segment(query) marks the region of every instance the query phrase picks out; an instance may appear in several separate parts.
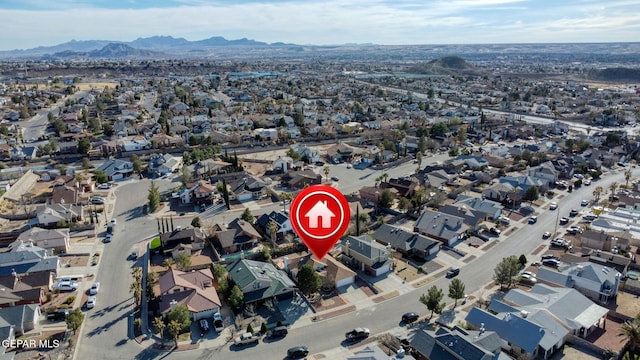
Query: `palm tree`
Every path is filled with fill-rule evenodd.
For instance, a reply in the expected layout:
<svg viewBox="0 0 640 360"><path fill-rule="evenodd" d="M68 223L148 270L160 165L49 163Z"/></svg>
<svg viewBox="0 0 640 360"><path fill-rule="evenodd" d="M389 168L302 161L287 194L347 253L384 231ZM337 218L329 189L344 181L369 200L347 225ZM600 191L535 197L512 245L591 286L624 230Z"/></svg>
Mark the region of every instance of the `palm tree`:
<svg viewBox="0 0 640 360"><path fill-rule="evenodd" d="M283 210L286 210L286 205L287 201L291 201L293 198L293 194L285 192L281 192L280 194L280 198L283 204Z"/></svg>
<svg viewBox="0 0 640 360"><path fill-rule="evenodd" d="M173 258L168 258L164 260L164 265L169 269L173 269L175 265L175 260L174 262Z"/></svg>
<svg viewBox="0 0 640 360"><path fill-rule="evenodd" d="M158 331L158 335L159 333L160 338L163 338L163 332L166 325L162 317L155 317L153 321L154 328L155 327Z"/></svg>
<svg viewBox="0 0 640 360"><path fill-rule="evenodd" d="M142 268L140 267L134 267L132 270L132 275L137 282L140 282L142 278Z"/></svg>
<svg viewBox="0 0 640 360"><path fill-rule="evenodd" d="M388 182L387 181L389 177L390 176L386 173L383 173L381 176L383 180L384 178L384 182Z"/></svg>
<svg viewBox="0 0 640 360"><path fill-rule="evenodd" d="M632 175L631 170L632 169L628 169L624 172L624 176L626 183L625 188L628 188L628 184L630 180Z"/></svg>
<svg viewBox="0 0 640 360"><path fill-rule="evenodd" d="M598 186L593 190L593 194L595 198L595 202L597 203L599 201L600 197L602 194L603 190L604 190L602 186Z"/></svg>
<svg viewBox="0 0 640 360"><path fill-rule="evenodd" d="M330 168L329 166L325 166L322 171L323 171L323 172L325 176L325 180L328 181L328 176L330 172Z"/></svg>
<svg viewBox="0 0 640 360"><path fill-rule="evenodd" d="M638 353L638 349L640 349L640 320L634 319L629 321L625 322L619 330L617 335L624 338L621 341L626 343L622 351L621 350L620 359L624 358L625 353L630 354L629 359L635 359Z"/></svg>
<svg viewBox="0 0 640 360"><path fill-rule="evenodd" d="M132 293L133 294L136 305L136 306L140 306L141 302L142 288L141 283L135 281L130 284L130 293Z"/></svg>
<svg viewBox="0 0 640 360"><path fill-rule="evenodd" d="M609 185L609 189L611 192L611 193L612 198L615 194L615 190L616 191L619 185L615 182L614 182Z"/></svg>
<svg viewBox="0 0 640 360"><path fill-rule="evenodd" d="M275 221L271 220L268 225L268 229L270 234L271 240L275 247L276 243L277 231L279 227L277 223Z"/></svg>
<svg viewBox="0 0 640 360"><path fill-rule="evenodd" d="M382 176L378 176L375 180L375 187L377 188L379 184L380 184L382 180Z"/></svg>
<svg viewBox="0 0 640 360"><path fill-rule="evenodd" d="M181 323L176 320L173 320L169 322L168 327L169 331L173 338L176 348L178 345L178 335L179 335L182 328L182 327Z"/></svg>

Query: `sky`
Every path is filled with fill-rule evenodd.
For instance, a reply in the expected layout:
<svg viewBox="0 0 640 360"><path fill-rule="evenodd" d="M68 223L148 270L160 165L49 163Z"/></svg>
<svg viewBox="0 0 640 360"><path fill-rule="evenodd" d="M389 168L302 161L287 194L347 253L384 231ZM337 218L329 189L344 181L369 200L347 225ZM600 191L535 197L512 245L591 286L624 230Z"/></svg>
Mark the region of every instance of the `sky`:
<svg viewBox="0 0 640 360"><path fill-rule="evenodd" d="M221 35L229 40L246 38L269 43L280 42L300 44L329 45L353 43L369 43L385 45L446 44L614 42L629 42L640 41L640 0L234 0L1 0L0 5L0 50L26 49L55 45L72 40L100 40L131 41L137 38L158 35L180 37L193 41Z"/></svg>

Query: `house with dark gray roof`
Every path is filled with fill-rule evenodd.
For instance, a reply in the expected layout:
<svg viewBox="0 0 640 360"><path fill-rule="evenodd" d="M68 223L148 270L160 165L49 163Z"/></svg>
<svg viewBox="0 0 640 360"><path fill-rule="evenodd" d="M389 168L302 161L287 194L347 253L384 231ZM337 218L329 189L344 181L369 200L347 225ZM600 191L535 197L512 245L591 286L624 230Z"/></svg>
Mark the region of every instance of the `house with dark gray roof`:
<svg viewBox="0 0 640 360"><path fill-rule="evenodd" d="M226 254L238 252L238 251L250 249L257 245L262 238L259 232L254 228L252 224L241 219L236 218L225 226L217 224L214 227L215 231L213 235L213 241L214 245L220 248Z"/></svg>
<svg viewBox="0 0 640 360"><path fill-rule="evenodd" d="M206 237L203 231L199 228L190 228L184 229L178 228L165 233L160 234L160 238L164 254L172 253L175 248L180 245L190 245L192 250L200 250L204 248L204 241Z"/></svg>
<svg viewBox="0 0 640 360"><path fill-rule="evenodd" d="M386 273L390 271L392 262L392 250L390 246L383 245L374 240L371 236L365 234L358 236L348 236L342 242L342 253L347 263L355 268L368 273L374 276L378 276Z"/></svg>
<svg viewBox="0 0 640 360"><path fill-rule="evenodd" d="M241 178L230 184L230 193L229 200L236 200L241 202L246 201L253 199L260 199L266 196L266 192L265 188L266 184L264 181L252 175L247 174L245 177Z"/></svg>
<svg viewBox="0 0 640 360"><path fill-rule="evenodd" d="M442 242L447 245L451 246L459 241L464 233L471 229L468 225L464 223L464 219L460 217L442 213L438 211L425 210L417 220L414 225L414 232L422 234Z"/></svg>
<svg viewBox="0 0 640 360"><path fill-rule="evenodd" d="M129 161L118 159L107 159L97 170L103 171L107 176L109 180L119 180L132 175L133 171L133 163Z"/></svg>
<svg viewBox="0 0 640 360"><path fill-rule="evenodd" d="M10 326L13 327L14 336L22 336L27 332L33 330L37 326L40 315L40 311L39 304L29 304L8 308L0 308L0 329L5 328Z"/></svg>
<svg viewBox="0 0 640 360"><path fill-rule="evenodd" d="M438 360L501 360L512 359L501 350L502 340L496 332L492 331L488 331L483 328L477 331L467 330L456 326L451 329L441 327L436 331L423 329L416 331L411 343L411 347L421 356L417 357L421 359Z"/></svg>
<svg viewBox="0 0 640 360"><path fill-rule="evenodd" d="M59 265L59 257L50 255L50 251L33 245L32 243L24 243L13 247L11 251L0 253L0 276L9 275L15 272L18 274L33 273L43 271L48 271L56 273Z"/></svg>
<svg viewBox="0 0 640 360"><path fill-rule="evenodd" d="M256 221L256 226L265 236L273 241L277 241L271 238L271 234L269 230L269 224L272 220L277 225L276 236L277 240L282 239L288 234L293 232L293 230L288 214L281 211L273 211L270 213L261 215Z"/></svg>
<svg viewBox="0 0 640 360"><path fill-rule="evenodd" d="M289 298L293 296L296 290L296 285L288 276L285 272L276 268L274 264L244 259L240 259L227 266L227 270L229 275L240 288L244 295L244 300L245 304L262 302L274 298L278 300Z"/></svg>
<svg viewBox="0 0 640 360"><path fill-rule="evenodd" d="M542 267L538 270L537 277L538 281L552 285L575 289L590 299L596 302L605 304L616 298L622 276L619 272L612 268L591 262L582 262L580 263L574 263L568 266L562 267L559 270Z"/></svg>
<svg viewBox="0 0 640 360"><path fill-rule="evenodd" d="M500 203L490 200L479 197L470 196L460 194L456 199L454 206L459 207L467 207L468 209L472 209L480 213L484 214L483 220L496 220L500 216L502 211L504 207Z"/></svg>
<svg viewBox="0 0 640 360"><path fill-rule="evenodd" d="M386 224L382 224L374 233L372 236L376 241L384 245L389 245L396 251L406 256L411 256L416 255L423 258L427 258L432 255L434 255L439 251L441 243L438 241L430 238L421 234L407 231L401 228Z"/></svg>

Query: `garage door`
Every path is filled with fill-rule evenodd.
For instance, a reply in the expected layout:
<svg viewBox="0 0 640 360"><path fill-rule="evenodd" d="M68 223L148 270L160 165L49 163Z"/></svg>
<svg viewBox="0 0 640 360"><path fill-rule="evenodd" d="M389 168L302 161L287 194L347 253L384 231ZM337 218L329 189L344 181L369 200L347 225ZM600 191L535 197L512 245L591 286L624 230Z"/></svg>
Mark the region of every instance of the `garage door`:
<svg viewBox="0 0 640 360"><path fill-rule="evenodd" d="M196 313L192 313L193 320L196 321L204 318L206 319L210 319L212 318L214 313L218 312L219 311L216 307L216 309L213 309L200 312Z"/></svg>
<svg viewBox="0 0 640 360"><path fill-rule="evenodd" d="M115 174L112 176L112 180L119 180L123 178L123 174Z"/></svg>

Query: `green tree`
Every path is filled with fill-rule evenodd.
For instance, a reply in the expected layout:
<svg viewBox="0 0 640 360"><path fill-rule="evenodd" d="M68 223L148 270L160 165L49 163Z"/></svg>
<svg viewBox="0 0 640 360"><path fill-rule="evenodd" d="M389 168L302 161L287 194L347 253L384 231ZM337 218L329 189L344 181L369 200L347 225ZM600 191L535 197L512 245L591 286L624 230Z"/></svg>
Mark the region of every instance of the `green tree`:
<svg viewBox="0 0 640 360"><path fill-rule="evenodd" d="M149 211L153 213L157 210L160 204L160 197L159 190L154 181L152 180L148 191L148 195L147 200L148 198Z"/></svg>
<svg viewBox="0 0 640 360"><path fill-rule="evenodd" d="M136 306L140 306L141 302L142 294L142 289L141 282L137 281L133 281L130 285L130 287L129 291L133 294Z"/></svg>
<svg viewBox="0 0 640 360"><path fill-rule="evenodd" d="M430 318L432 318L434 313L439 314L441 313L445 306L445 304L442 300L444 296L442 290L438 288L435 285L428 289L427 294L422 294L418 300L428 308L431 312Z"/></svg>
<svg viewBox="0 0 640 360"><path fill-rule="evenodd" d="M177 321L174 320L169 322L168 327L169 332L174 340L176 348L178 345L178 336L181 332L182 328L181 324Z"/></svg>
<svg viewBox="0 0 640 360"><path fill-rule="evenodd" d="M295 150L291 148L287 151L286 155L290 157L295 161L296 161L300 160L301 156L300 153Z"/></svg>
<svg viewBox="0 0 640 360"><path fill-rule="evenodd" d="M325 180L328 181L328 176L330 172L330 167L328 166L324 166L322 172L323 170L323 172L325 176Z"/></svg>
<svg viewBox="0 0 640 360"><path fill-rule="evenodd" d="M410 202L407 198L401 196L398 202L398 209L402 211L403 211L407 209Z"/></svg>
<svg viewBox="0 0 640 360"><path fill-rule="evenodd" d="M186 165L185 164L182 168L181 182L186 186L186 184L193 182L193 174L190 168Z"/></svg>
<svg viewBox="0 0 640 360"><path fill-rule="evenodd" d="M155 317L153 321L153 324L154 326L157 330L160 337L163 338L163 333L166 326L166 325L163 318L161 317Z"/></svg>
<svg viewBox="0 0 640 360"><path fill-rule="evenodd" d="M393 193L388 189L384 189L381 194L379 204L380 206L385 208L389 208L393 205L394 197Z"/></svg>
<svg viewBox="0 0 640 360"><path fill-rule="evenodd" d="M244 212L241 215L241 219L247 222L252 223L253 223L254 219L254 217L251 212L249 208L245 208Z"/></svg>
<svg viewBox="0 0 640 360"><path fill-rule="evenodd" d="M71 311L67 316L65 320L68 329L72 330L75 336L77 330L81 325L84 319L84 315L79 307Z"/></svg>
<svg viewBox="0 0 640 360"><path fill-rule="evenodd" d="M454 299L454 309L457 305L457 301L460 299L464 298L465 294L465 285L460 279L456 278L454 278L449 284L449 290L448 297L452 299Z"/></svg>
<svg viewBox="0 0 640 360"><path fill-rule="evenodd" d="M226 279L226 278L228 274L226 268L222 265L218 264L214 264L212 270L214 276L217 280Z"/></svg>
<svg viewBox="0 0 640 360"><path fill-rule="evenodd" d="M82 160L82 168L85 169L89 169L93 167L93 165L90 161L88 157L83 157Z"/></svg>
<svg viewBox="0 0 640 360"><path fill-rule="evenodd" d="M625 169L624 176L626 183L625 188L628 188L628 184L632 176L632 173L630 168L626 170Z"/></svg>
<svg viewBox="0 0 640 360"><path fill-rule="evenodd" d="M78 145L78 153L82 155L86 155L91 149L92 148L91 143L88 138L83 138L79 140Z"/></svg>
<svg viewBox="0 0 640 360"><path fill-rule="evenodd" d="M190 256L183 252L180 252L175 258L176 263L180 269L184 270L190 266L191 266L191 260Z"/></svg>
<svg viewBox="0 0 640 360"><path fill-rule="evenodd" d="M539 199L539 191L537 186L530 186L525 192L523 198L526 201L528 201L532 203L537 200Z"/></svg>
<svg viewBox="0 0 640 360"><path fill-rule="evenodd" d="M527 262L527 259L525 255L523 254L520 255L518 260L521 266L522 267L526 266Z"/></svg>
<svg viewBox="0 0 640 360"><path fill-rule="evenodd" d="M110 137L114 134L114 127L109 123L104 122L102 126L102 129L105 136Z"/></svg>
<svg viewBox="0 0 640 360"><path fill-rule="evenodd" d="M623 338L621 341L626 343L620 354L620 359L625 359L624 355L628 355L627 359L636 359L640 348L640 321L637 317L631 320L627 320L618 331L617 335Z"/></svg>
<svg viewBox="0 0 640 360"><path fill-rule="evenodd" d="M137 173L140 173L142 169L142 163L138 155L134 154L131 156L132 168L133 166L133 171Z"/></svg>
<svg viewBox="0 0 640 360"><path fill-rule="evenodd" d="M501 260L494 269L494 274L493 279L502 287L507 286L507 288L512 287L514 280L517 276L520 268L520 264L519 260L516 256L512 255L513 256L506 257Z"/></svg>
<svg viewBox="0 0 640 360"><path fill-rule="evenodd" d="M230 292L230 293L227 299L227 302L232 309L237 310L241 308L243 304L244 300L244 295L241 289L236 285L234 285Z"/></svg>
<svg viewBox="0 0 640 360"><path fill-rule="evenodd" d="M200 220L199 216L197 216L193 218L191 222L191 226L195 227L196 228L200 228L202 226L201 222L201 218Z"/></svg>
<svg viewBox="0 0 640 360"><path fill-rule="evenodd" d="M168 318L169 322L175 321L179 323L181 327L181 331L188 331L191 324L190 314L188 309L186 305L182 304L177 304L173 309L168 312Z"/></svg>
<svg viewBox="0 0 640 360"><path fill-rule="evenodd" d="M322 284L322 281L320 277L313 267L309 264L303 264L299 269L297 275L297 280L299 289L305 294L309 295L317 292Z"/></svg>

